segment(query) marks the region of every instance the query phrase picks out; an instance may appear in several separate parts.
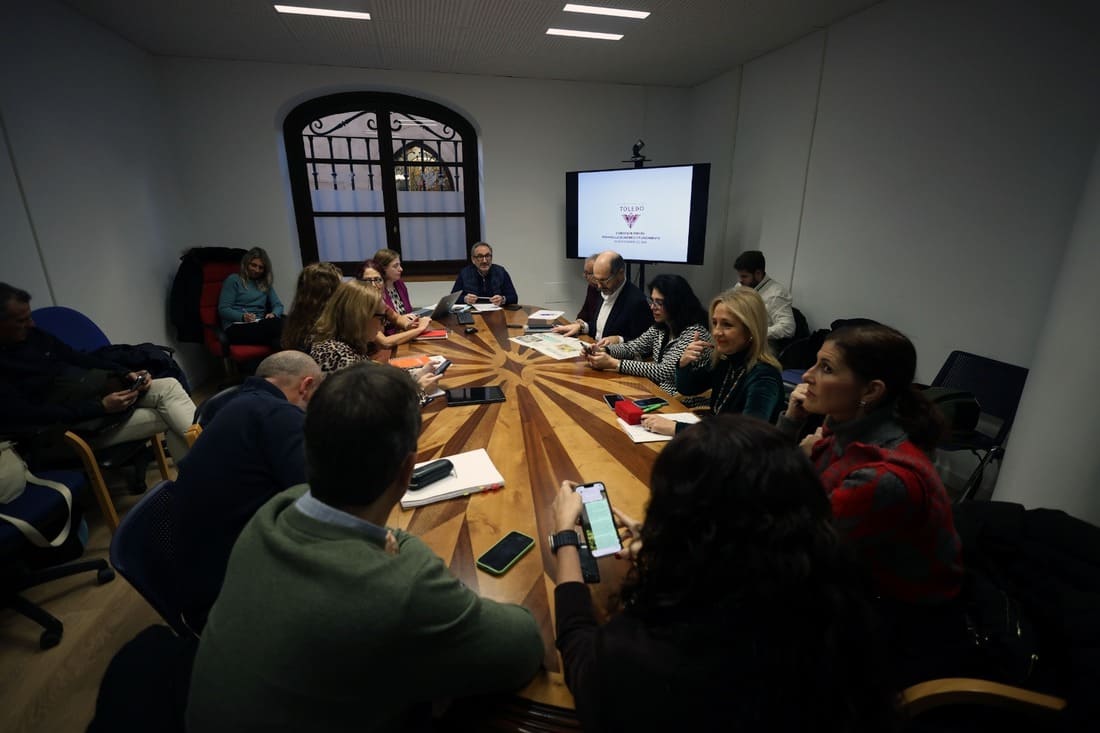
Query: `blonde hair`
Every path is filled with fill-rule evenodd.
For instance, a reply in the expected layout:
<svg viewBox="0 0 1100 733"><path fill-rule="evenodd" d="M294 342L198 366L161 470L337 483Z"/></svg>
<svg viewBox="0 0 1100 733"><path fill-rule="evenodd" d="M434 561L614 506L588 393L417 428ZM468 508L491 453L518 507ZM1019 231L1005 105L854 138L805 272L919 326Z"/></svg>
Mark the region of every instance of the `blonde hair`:
<svg viewBox="0 0 1100 733"><path fill-rule="evenodd" d="M371 344L367 334L370 319L375 318L381 304L381 295L377 289L359 281L351 280L341 284L329 300L317 321L313 335L313 344L328 340L337 340L346 343L358 353L365 355L369 353Z"/></svg>
<svg viewBox="0 0 1100 733"><path fill-rule="evenodd" d="M341 271L332 263L323 262L308 264L299 275L293 302L284 323L281 340L281 344L284 349L296 349L308 352L310 333L322 310L341 282Z"/></svg>
<svg viewBox="0 0 1100 733"><path fill-rule="evenodd" d="M273 279L273 275L271 259L264 249L260 247L254 247L246 252L241 261L239 275L241 282L246 285L250 282L254 282L261 292L265 292L272 287ZM260 259L263 264L265 269L264 276L259 280L253 281L250 277L248 269L249 263L255 259Z"/></svg>
<svg viewBox="0 0 1100 733"><path fill-rule="evenodd" d="M751 337L748 346L748 355L745 362L746 369L751 370L759 360L781 370L781 365L772 353L767 340L768 316L763 300L757 292L750 288L737 288L725 291L716 297L712 302L709 309L709 315L713 320L715 309L720 305L725 306L745 327ZM720 355L715 348L713 355L714 363L718 361Z"/></svg>

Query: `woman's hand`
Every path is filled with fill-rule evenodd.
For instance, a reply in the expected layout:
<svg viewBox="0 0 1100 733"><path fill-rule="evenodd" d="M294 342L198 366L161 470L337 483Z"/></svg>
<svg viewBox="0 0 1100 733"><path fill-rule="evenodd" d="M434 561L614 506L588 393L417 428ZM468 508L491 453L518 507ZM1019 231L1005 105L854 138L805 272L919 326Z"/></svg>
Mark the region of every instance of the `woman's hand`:
<svg viewBox="0 0 1100 733"><path fill-rule="evenodd" d="M605 349L608 345L619 344L623 343L623 338L620 336L608 336L603 338L602 338L595 343L595 346L600 349Z"/></svg>
<svg viewBox="0 0 1100 733"><path fill-rule="evenodd" d="M436 389L437 384L443 376L435 374L434 365L430 364L423 367L417 371L414 378L420 390L426 395L432 394Z"/></svg>
<svg viewBox="0 0 1100 733"><path fill-rule="evenodd" d="M396 324L400 330L414 330L418 325L420 319L416 316L411 316L399 315Z"/></svg>
<svg viewBox="0 0 1100 733"><path fill-rule="evenodd" d="M819 427L815 432L804 437L800 443L799 446L807 457L811 456L813 449L817 442L821 440L824 436L822 427Z"/></svg>
<svg viewBox="0 0 1100 733"><path fill-rule="evenodd" d="M268 312L270 313L265 314L264 319L272 319L276 317L274 313Z"/></svg>
<svg viewBox="0 0 1100 733"><path fill-rule="evenodd" d="M257 319L256 315L250 312L244 312L242 318L243 322L247 323L251 323L256 321Z"/></svg>
<svg viewBox="0 0 1100 733"><path fill-rule="evenodd" d="M575 490L579 483L566 480L560 486L552 504L552 513L554 520L555 533L568 530L575 530L579 523L583 506L581 496Z"/></svg>
<svg viewBox="0 0 1100 733"><path fill-rule="evenodd" d="M429 328L431 321L429 318L421 318L412 326L410 330L412 330L418 335L422 333Z"/></svg>
<svg viewBox="0 0 1100 733"><path fill-rule="evenodd" d="M794 388L789 398L787 409L785 413L786 417L792 420L799 421L804 420L809 414L805 409L803 405L809 386L805 383L801 383Z"/></svg>
<svg viewBox="0 0 1100 733"><path fill-rule="evenodd" d="M675 435L676 427L676 421L668 418L656 415L643 415L641 419L641 424L643 428L650 432L657 434L670 436Z"/></svg>
<svg viewBox="0 0 1100 733"><path fill-rule="evenodd" d="M620 552L616 553L616 557L635 560L642 547L641 534L642 524L613 507L612 511L617 525L621 543L623 548Z"/></svg>
<svg viewBox="0 0 1100 733"><path fill-rule="evenodd" d="M712 347L712 344L704 340L696 338L685 349L679 361L679 367L685 367L699 360L702 356L704 351Z"/></svg>
<svg viewBox="0 0 1100 733"><path fill-rule="evenodd" d="M587 358L587 362L590 367L600 370L608 370L617 371L620 364L620 360L614 358L605 352L590 352Z"/></svg>

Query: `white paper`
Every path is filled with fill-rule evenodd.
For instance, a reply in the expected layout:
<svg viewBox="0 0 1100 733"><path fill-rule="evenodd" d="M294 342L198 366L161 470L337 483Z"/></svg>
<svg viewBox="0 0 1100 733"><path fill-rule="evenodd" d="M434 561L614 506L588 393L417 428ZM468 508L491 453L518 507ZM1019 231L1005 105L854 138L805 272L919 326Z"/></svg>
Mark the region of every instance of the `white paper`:
<svg viewBox="0 0 1100 733"><path fill-rule="evenodd" d="M554 320L564 315L564 311L548 310L539 310L529 315L528 318L538 320Z"/></svg>
<svg viewBox="0 0 1100 733"><path fill-rule="evenodd" d="M497 311L501 310L501 307L490 303L476 303L472 306L475 311L480 312L484 312Z"/></svg>
<svg viewBox="0 0 1100 733"><path fill-rule="evenodd" d="M451 475L422 489L406 492L401 500L402 508L409 508L489 490L497 490L503 488L505 481L483 448L450 456L443 456L452 462L454 470ZM415 464L419 467L430 461Z"/></svg>
<svg viewBox="0 0 1100 733"><path fill-rule="evenodd" d="M558 360L583 356L582 342L578 339L564 336L549 332L544 333L526 333L522 336L512 337L510 340L524 346L534 349L542 354Z"/></svg>
<svg viewBox="0 0 1100 733"><path fill-rule="evenodd" d="M634 443L670 441L674 436L658 434L648 431L641 425L629 425L620 418L616 418L622 428ZM681 413L671 413L658 415L676 421L691 424L699 422L699 416L691 411Z"/></svg>

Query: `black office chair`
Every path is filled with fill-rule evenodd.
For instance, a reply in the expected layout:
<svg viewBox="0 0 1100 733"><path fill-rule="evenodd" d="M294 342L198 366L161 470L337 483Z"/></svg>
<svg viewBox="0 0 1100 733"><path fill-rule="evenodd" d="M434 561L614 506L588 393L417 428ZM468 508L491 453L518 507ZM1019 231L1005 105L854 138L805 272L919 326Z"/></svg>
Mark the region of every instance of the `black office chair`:
<svg viewBox="0 0 1100 733"><path fill-rule="evenodd" d="M82 474L72 471L40 471L36 476L66 485L74 497L71 512L61 494L51 488L30 482L22 494L10 502L0 505L0 512L20 519L35 527L46 538L56 537L67 522L71 522L68 539L55 548L38 548L16 526L6 521L0 521L0 607L9 607L43 627L39 640L41 649L48 649L60 643L64 629L61 621L41 607L20 595L23 590L54 580L86 572L95 572L98 585L114 579L114 573L104 559L70 562L82 554L84 548L79 536L79 529L82 522L82 492L87 482Z"/></svg>
<svg viewBox="0 0 1100 733"><path fill-rule="evenodd" d="M938 445L944 451L969 451L979 460L963 486L958 502L972 499L981 484L985 469L992 461L1000 459L1004 453L1004 444L1013 423L1028 373L1026 368L967 352L952 351L932 382L932 386L963 390L973 394L982 408L976 430L962 433L956 431Z"/></svg>

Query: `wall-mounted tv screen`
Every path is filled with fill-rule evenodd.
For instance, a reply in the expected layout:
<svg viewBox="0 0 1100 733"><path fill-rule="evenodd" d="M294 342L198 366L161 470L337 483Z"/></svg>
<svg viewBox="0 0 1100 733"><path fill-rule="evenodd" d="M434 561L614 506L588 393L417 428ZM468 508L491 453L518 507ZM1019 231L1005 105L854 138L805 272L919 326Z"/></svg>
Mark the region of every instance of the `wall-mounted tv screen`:
<svg viewBox="0 0 1100 733"><path fill-rule="evenodd" d="M609 249L617 251L628 261L703 265L707 215L710 163L625 169L566 172L566 257L583 258Z"/></svg>

